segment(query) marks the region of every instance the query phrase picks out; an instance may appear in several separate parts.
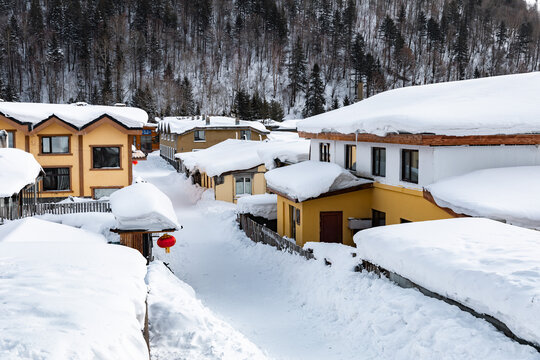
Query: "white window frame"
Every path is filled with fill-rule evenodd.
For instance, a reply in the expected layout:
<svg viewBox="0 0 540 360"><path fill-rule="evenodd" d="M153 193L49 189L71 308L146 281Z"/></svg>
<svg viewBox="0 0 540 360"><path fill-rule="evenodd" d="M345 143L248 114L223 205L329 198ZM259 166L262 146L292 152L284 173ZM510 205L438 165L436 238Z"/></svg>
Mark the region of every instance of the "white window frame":
<svg viewBox="0 0 540 360"><path fill-rule="evenodd" d="M236 198L244 196L248 196L253 194L253 177L249 175L238 175L234 176L234 188L235 196ZM242 179L243 185L243 191L242 193L238 193L237 184L236 186L237 182L238 179ZM250 189L249 193L246 193L245 188L246 190L246 179L249 179Z"/></svg>

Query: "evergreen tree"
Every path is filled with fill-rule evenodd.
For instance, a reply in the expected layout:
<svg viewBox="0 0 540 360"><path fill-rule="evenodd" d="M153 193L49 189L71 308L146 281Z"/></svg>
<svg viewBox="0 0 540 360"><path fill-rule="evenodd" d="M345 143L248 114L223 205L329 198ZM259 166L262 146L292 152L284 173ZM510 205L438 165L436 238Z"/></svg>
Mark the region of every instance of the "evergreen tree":
<svg viewBox="0 0 540 360"><path fill-rule="evenodd" d="M457 64L458 72L459 79L463 79L465 76L465 71L468 61L468 46L467 42L468 38L468 31L466 23L463 21L459 29L457 40L454 46L454 58Z"/></svg>
<svg viewBox="0 0 540 360"><path fill-rule="evenodd" d="M506 25L504 21L501 21L497 30L496 36L498 45L499 47L503 47L502 46L507 39L508 35L507 34L507 29Z"/></svg>
<svg viewBox="0 0 540 360"><path fill-rule="evenodd" d="M250 98L248 94L246 93L244 89L239 89L237 92L235 97L233 111L238 118L243 119L251 119L251 109Z"/></svg>
<svg viewBox="0 0 540 360"><path fill-rule="evenodd" d="M43 21L43 17L42 10L40 5L39 0L32 0L30 9L29 18L29 23L30 31L32 35L38 38L43 36L44 28Z"/></svg>
<svg viewBox="0 0 540 360"><path fill-rule="evenodd" d="M347 106L351 105L351 102L348 96L346 95L343 100L343 105L344 107Z"/></svg>
<svg viewBox="0 0 540 360"><path fill-rule="evenodd" d="M111 70L109 62L107 60L107 62L104 75L104 80L102 85L101 96L101 103L104 105L111 105L113 101L113 97L112 78Z"/></svg>
<svg viewBox="0 0 540 360"><path fill-rule="evenodd" d="M306 93L306 103L303 112L303 116L308 117L323 113L325 104L324 93L325 88L323 83L320 77L320 69L318 64L315 64L310 75L310 79L309 86Z"/></svg>
<svg viewBox="0 0 540 360"><path fill-rule="evenodd" d="M268 117L274 120L279 122L283 121L284 113L283 109L280 103L274 100L273 99L270 103L269 108L269 113Z"/></svg>
<svg viewBox="0 0 540 360"><path fill-rule="evenodd" d="M332 103L331 110L334 110L339 108L340 107L339 102L337 97L334 97Z"/></svg>
<svg viewBox="0 0 540 360"><path fill-rule="evenodd" d="M180 86L180 91L181 95L180 102L181 106L180 107L180 113L184 115L194 115L196 112L195 106L195 102L193 96L193 91L192 86L188 78L184 77L182 82Z"/></svg>
<svg viewBox="0 0 540 360"><path fill-rule="evenodd" d="M64 23L65 25L63 6L61 0L52 0L48 5L47 21L52 31L53 31L62 39L65 33L64 30Z"/></svg>
<svg viewBox="0 0 540 360"><path fill-rule="evenodd" d="M291 91L290 104L292 107L296 100L298 93L305 90L306 80L306 62L301 40L300 37L297 37L290 59L288 67L289 81L290 79L289 87Z"/></svg>

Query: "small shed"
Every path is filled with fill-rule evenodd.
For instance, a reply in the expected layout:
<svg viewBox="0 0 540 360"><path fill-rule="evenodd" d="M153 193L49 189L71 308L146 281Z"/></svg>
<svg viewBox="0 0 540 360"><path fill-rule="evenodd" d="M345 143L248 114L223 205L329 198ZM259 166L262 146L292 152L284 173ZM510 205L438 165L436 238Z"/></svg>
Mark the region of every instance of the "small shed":
<svg viewBox="0 0 540 360"><path fill-rule="evenodd" d="M181 227L178 222L173 206L169 198L156 187L152 184L141 181L113 193L110 198L112 212L116 219L117 223L115 228L110 231L120 234L120 244L139 250L146 259L148 263L152 261L152 245L153 247L152 236L155 234L167 233L179 230Z"/></svg>

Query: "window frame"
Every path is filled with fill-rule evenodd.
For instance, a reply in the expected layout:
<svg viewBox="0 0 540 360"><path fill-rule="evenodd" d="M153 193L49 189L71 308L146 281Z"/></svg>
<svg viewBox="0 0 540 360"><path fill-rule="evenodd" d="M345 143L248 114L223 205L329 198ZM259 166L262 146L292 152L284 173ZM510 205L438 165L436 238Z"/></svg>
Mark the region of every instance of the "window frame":
<svg viewBox="0 0 540 360"><path fill-rule="evenodd" d="M42 181L41 182L41 192L46 193L69 192L73 192L72 179L72 166L68 166L62 165L60 166L49 166L43 167L45 174ZM49 170L53 170L55 169L66 169L68 170L68 174L55 174L55 176L67 176L69 180L69 188L67 189L45 189L45 179L47 176L47 171Z"/></svg>
<svg viewBox="0 0 540 360"><path fill-rule="evenodd" d="M245 129L247 130L240 130L240 140L251 140L251 130L249 129ZM244 137L246 134L247 136L244 139Z"/></svg>
<svg viewBox="0 0 540 360"><path fill-rule="evenodd" d="M206 130L194 130L194 142L206 142L205 131ZM202 132L202 138L200 135Z"/></svg>
<svg viewBox="0 0 540 360"><path fill-rule="evenodd" d="M95 194L96 190L110 189L111 190L119 190L123 187L115 186L98 186L94 187L91 187L92 193L92 198L96 200L100 199L98 197L97 199Z"/></svg>
<svg viewBox="0 0 540 360"><path fill-rule="evenodd" d="M382 177L386 177L386 148L382 147L372 147L372 175L375 176ZM381 165L381 164L382 154L384 154L384 170Z"/></svg>
<svg viewBox="0 0 540 360"><path fill-rule="evenodd" d="M16 131L14 130L5 130L7 133L7 137L6 142L7 148L16 148ZM12 143L10 147L10 144L10 137L11 135Z"/></svg>
<svg viewBox="0 0 540 360"><path fill-rule="evenodd" d="M90 146L91 150L91 166L90 170L93 171L114 171L123 170L122 163L122 151L123 145L110 145L106 144L108 145L92 145ZM97 168L93 166L95 166L94 159L94 152L95 148L118 148L118 162L119 166L117 167L105 167Z"/></svg>
<svg viewBox="0 0 540 360"><path fill-rule="evenodd" d="M72 155L71 148L71 135L61 134L55 135L57 134L48 134L46 135L40 135L38 136L39 140L39 155L43 156L58 155ZM52 146L53 144L52 138L56 138L57 137L63 137L67 138L68 142L68 145L67 152L53 152ZM50 151L45 153L43 144L44 143L44 139L48 139Z"/></svg>
<svg viewBox="0 0 540 360"><path fill-rule="evenodd" d="M234 175L234 190L235 198L237 198L253 194L253 177L252 175L244 174ZM239 194L237 191L237 179L242 179L243 185L243 193ZM246 179L249 179L250 187L250 192L246 193L245 189L246 183Z"/></svg>
<svg viewBox="0 0 540 360"><path fill-rule="evenodd" d="M419 183L419 150L415 149L401 149L401 181L417 184ZM413 154L416 153L417 155L416 180L414 178L412 169L415 168L412 166ZM406 161L407 157L409 165L407 169Z"/></svg>
<svg viewBox="0 0 540 360"><path fill-rule="evenodd" d="M357 148L355 144L346 144L345 147L345 169L349 170L350 171L355 172L357 167L357 161L354 161L354 164L349 164L353 158L354 159L357 160Z"/></svg>
<svg viewBox="0 0 540 360"><path fill-rule="evenodd" d="M322 142L320 143L319 144L319 161L324 162L331 162L330 155L330 143Z"/></svg>
<svg viewBox="0 0 540 360"><path fill-rule="evenodd" d="M372 227L386 226L386 213L375 209L372 209ZM383 223L380 222L383 221Z"/></svg>

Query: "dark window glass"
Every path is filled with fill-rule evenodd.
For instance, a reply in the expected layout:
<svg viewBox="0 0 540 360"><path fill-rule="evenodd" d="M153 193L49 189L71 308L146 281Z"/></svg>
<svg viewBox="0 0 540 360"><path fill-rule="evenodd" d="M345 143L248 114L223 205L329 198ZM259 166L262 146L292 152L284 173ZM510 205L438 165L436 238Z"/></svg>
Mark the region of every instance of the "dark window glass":
<svg viewBox="0 0 540 360"><path fill-rule="evenodd" d="M43 191L61 191L70 190L70 168L44 168L45 176L43 179Z"/></svg>
<svg viewBox="0 0 540 360"><path fill-rule="evenodd" d="M14 148L14 137L15 133L12 131L8 131L7 134L7 147L10 148Z"/></svg>
<svg viewBox="0 0 540 360"><path fill-rule="evenodd" d="M372 209L372 227L382 226L386 225L386 214L383 212Z"/></svg>
<svg viewBox="0 0 540 360"><path fill-rule="evenodd" d="M299 217L299 210L298 213L296 208L290 205L289 206L289 222L290 238L295 239L296 239L296 226L298 220L298 224L299 224L299 219L297 220L297 216Z"/></svg>
<svg viewBox="0 0 540 360"><path fill-rule="evenodd" d="M148 153L152 151L152 137L150 136L145 135L141 136L141 150L146 153Z"/></svg>
<svg viewBox="0 0 540 360"><path fill-rule="evenodd" d="M93 147L92 152L93 150L93 168L120 168L120 147Z"/></svg>
<svg viewBox="0 0 540 360"><path fill-rule="evenodd" d="M385 177L386 175L386 149L384 148L379 148L376 147L372 148L372 173L374 176L378 176Z"/></svg>
<svg viewBox="0 0 540 360"><path fill-rule="evenodd" d="M346 145L345 152L345 165L346 169L354 171L356 171L356 146L354 145Z"/></svg>
<svg viewBox="0 0 540 360"><path fill-rule="evenodd" d="M405 223L409 223L412 221L402 218L400 218L400 223L403 223L401 224Z"/></svg>
<svg viewBox="0 0 540 360"><path fill-rule="evenodd" d="M405 181L413 183L418 183L419 158L418 150L411 150L403 149L402 152L402 160L401 158L402 164L401 168L402 170L402 181Z"/></svg>
<svg viewBox="0 0 540 360"><path fill-rule="evenodd" d="M198 131L194 131L194 140L197 141L204 141L205 139L205 131L203 130L196 130Z"/></svg>
<svg viewBox="0 0 540 360"><path fill-rule="evenodd" d="M49 153L54 154L69 153L69 136L48 136L41 138L42 153Z"/></svg>
<svg viewBox="0 0 540 360"><path fill-rule="evenodd" d="M251 131L249 130L241 130L241 140L251 140Z"/></svg>
<svg viewBox="0 0 540 360"><path fill-rule="evenodd" d="M330 144L328 143L320 143L320 161L325 162L330 162Z"/></svg>

